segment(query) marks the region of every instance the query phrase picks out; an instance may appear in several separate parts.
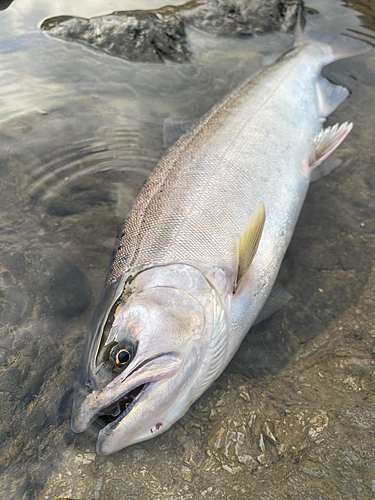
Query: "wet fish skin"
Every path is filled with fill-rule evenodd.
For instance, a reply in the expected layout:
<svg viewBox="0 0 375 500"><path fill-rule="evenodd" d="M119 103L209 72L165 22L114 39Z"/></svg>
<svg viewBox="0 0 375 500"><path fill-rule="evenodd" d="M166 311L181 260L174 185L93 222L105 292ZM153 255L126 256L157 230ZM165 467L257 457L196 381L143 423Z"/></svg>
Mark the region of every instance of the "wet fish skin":
<svg viewBox="0 0 375 500"><path fill-rule="evenodd" d="M99 432L97 453L110 454L134 443L154 437L169 428L222 372L262 309L270 293L292 234L309 185L311 173L340 143L350 131L350 123L321 133L323 119L347 97L348 90L333 85L319 75L323 66L337 59L363 53L368 49L363 43L343 37L315 34L313 39L307 39L255 78L234 91L173 145L159 163L138 196L117 240L104 291L88 332L75 387L72 427L75 432L83 432L99 414L109 412L132 391L141 390L126 410ZM238 284L239 244L249 218L264 203L266 217L260 244L250 267ZM112 360L112 349L132 351L131 360L119 370Z"/></svg>

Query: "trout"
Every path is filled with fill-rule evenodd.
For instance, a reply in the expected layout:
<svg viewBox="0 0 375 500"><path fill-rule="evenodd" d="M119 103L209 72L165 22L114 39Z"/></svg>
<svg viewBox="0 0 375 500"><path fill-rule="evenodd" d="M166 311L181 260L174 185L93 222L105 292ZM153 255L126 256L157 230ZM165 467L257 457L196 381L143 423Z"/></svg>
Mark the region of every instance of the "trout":
<svg viewBox="0 0 375 500"><path fill-rule="evenodd" d="M97 452L106 455L138 442L153 438L171 427L224 370L252 325L287 301L289 296L273 288L284 255L292 236L310 182L333 169L338 163L328 158L350 132L352 123L323 128L324 119L350 94L346 88L331 83L320 75L322 68L336 60L367 52L368 44L340 35L328 35L310 30L300 35L294 48L258 75L246 81L185 132L164 154L140 192L118 235L103 292L88 331L74 389L72 428L73 432L83 432L98 418L103 426L98 435Z"/></svg>

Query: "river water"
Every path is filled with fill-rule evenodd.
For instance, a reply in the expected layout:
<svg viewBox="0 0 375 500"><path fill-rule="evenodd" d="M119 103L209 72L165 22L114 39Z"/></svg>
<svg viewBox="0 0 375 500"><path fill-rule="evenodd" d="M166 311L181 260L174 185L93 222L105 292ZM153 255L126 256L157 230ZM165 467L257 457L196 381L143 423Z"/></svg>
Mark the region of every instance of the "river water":
<svg viewBox="0 0 375 500"><path fill-rule="evenodd" d="M90 1L16 0L0 13L0 303L2 316L0 336L0 489L2 498L70 500L171 498L338 499L371 499L375 493L375 404L373 390L375 379L375 340L374 207L375 51L338 62L324 70L327 78L350 89L352 95L332 114L327 123L354 121L353 131L334 155L344 160L339 169L311 186L278 280L295 298L286 308L252 330L224 374L171 430L158 438L106 457L95 456L96 430L75 436L70 429L72 388L87 327L101 291L116 234L139 189L162 154L164 119L195 120L247 77L293 46L293 35L280 33L250 38L220 38L186 27L191 62L181 64L132 63L75 43L58 40L39 30L44 19L64 15L90 17L122 10L163 7L163 1ZM375 8L372 0L311 0L305 5L317 12L308 16L307 23L328 33L344 33L375 44Z"/></svg>

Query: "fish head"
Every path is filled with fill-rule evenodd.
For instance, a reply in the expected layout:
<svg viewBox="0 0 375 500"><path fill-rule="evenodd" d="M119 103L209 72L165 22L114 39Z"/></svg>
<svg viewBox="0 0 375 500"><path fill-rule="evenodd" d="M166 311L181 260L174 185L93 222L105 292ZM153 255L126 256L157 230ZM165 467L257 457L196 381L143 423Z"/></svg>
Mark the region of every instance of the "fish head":
<svg viewBox="0 0 375 500"><path fill-rule="evenodd" d="M102 300L91 326L91 333L87 338L75 387L72 422L73 432L84 432L96 418L105 425L99 433L96 451L100 454L110 454L130 445L153 437L166 430L185 413L194 400L194 387L202 367L208 340L205 308L185 289L172 282L166 283L148 277L146 271L128 285L107 314L100 314L100 309L109 305L107 300Z"/></svg>

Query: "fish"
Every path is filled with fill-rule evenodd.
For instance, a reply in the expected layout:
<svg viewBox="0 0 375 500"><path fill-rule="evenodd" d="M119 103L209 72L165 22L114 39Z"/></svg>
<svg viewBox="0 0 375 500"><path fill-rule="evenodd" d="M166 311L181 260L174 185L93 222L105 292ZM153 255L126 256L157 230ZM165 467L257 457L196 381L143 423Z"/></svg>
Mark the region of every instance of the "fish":
<svg viewBox="0 0 375 500"><path fill-rule="evenodd" d="M153 438L168 430L222 373L252 326L290 300L290 295L275 287L275 280L293 232L310 183L337 166L329 157L351 131L352 123L346 122L323 128L325 119L349 96L346 88L331 83L321 75L322 68L336 60L365 53L370 47L363 42L341 35L330 35L307 29L298 34L294 48L254 77L247 80L184 132L166 151L142 188L118 234L102 294L87 333L75 384L71 428L76 433L84 432L94 421L101 422L96 448L98 454L107 455L139 442Z"/></svg>

